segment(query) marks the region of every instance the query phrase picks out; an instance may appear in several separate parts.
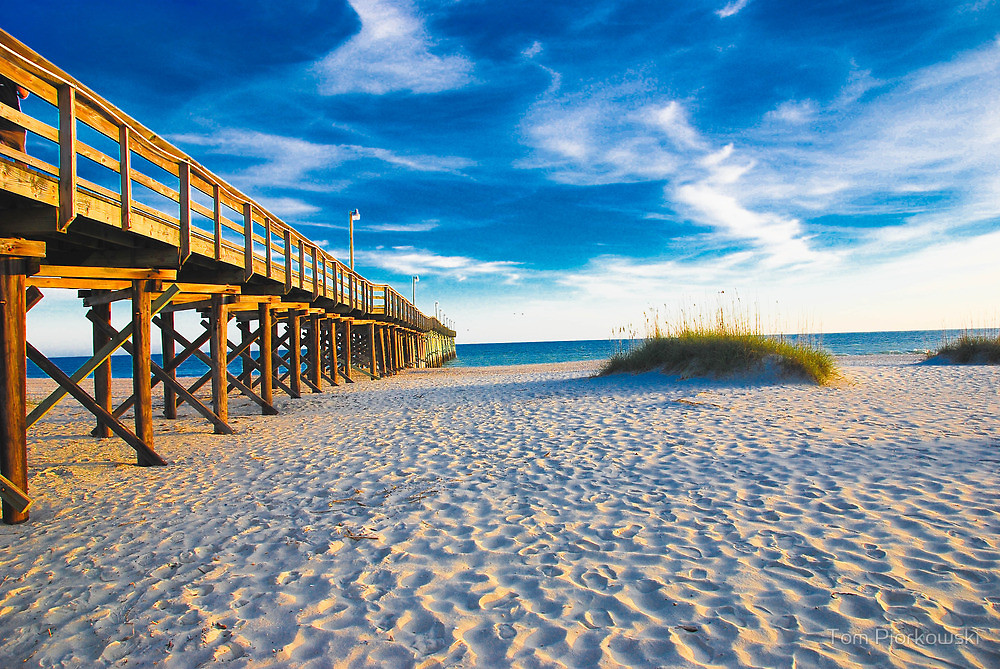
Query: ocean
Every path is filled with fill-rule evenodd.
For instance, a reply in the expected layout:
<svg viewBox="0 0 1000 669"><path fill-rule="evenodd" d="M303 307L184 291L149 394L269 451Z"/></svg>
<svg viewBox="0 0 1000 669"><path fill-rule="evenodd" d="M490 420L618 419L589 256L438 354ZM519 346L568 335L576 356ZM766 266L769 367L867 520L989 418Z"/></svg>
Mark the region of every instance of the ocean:
<svg viewBox="0 0 1000 669"><path fill-rule="evenodd" d="M457 358L445 365L451 367L490 366L598 360L609 358L615 351L638 341L607 340L599 340L470 344L457 344ZM966 330L923 330L919 331L840 333L817 335L789 335L787 339L796 340L803 337L837 355L856 355L921 353L939 348L944 342L958 338ZM131 358L127 355L112 356L112 375L116 378L131 378ZM196 359L189 359L176 371L179 377L199 377L208 371L208 367ZM61 369L71 374L87 360L86 356L52 358ZM44 373L29 361L28 378L45 378ZM234 363L229 370L235 374L240 371L239 363ZM159 354L154 354L153 359L158 365L162 362ZM995 330L970 332L995 335Z"/></svg>

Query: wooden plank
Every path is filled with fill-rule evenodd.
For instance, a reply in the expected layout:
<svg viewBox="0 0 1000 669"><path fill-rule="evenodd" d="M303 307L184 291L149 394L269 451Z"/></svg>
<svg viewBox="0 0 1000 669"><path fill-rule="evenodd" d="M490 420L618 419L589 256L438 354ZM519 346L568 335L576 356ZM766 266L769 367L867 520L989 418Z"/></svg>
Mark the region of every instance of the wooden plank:
<svg viewBox="0 0 1000 669"><path fill-rule="evenodd" d="M175 202L179 202L180 197L180 193L148 176L143 173L133 169L131 175L132 180L157 193Z"/></svg>
<svg viewBox="0 0 1000 669"><path fill-rule="evenodd" d="M119 129L119 154L121 225L123 230L129 230L131 225L132 190L131 145L130 130L126 124L120 124Z"/></svg>
<svg viewBox="0 0 1000 669"><path fill-rule="evenodd" d="M90 359L71 377L67 377L76 385L88 376L102 363L108 358L131 336L132 326L128 325L114 338ZM67 390L61 386L33 409L26 419L26 427L29 428L45 415L67 394ZM151 304L151 313L156 314L166 306L179 291L172 285Z"/></svg>
<svg viewBox="0 0 1000 669"><path fill-rule="evenodd" d="M9 256L31 258L43 258L46 254L46 246L45 242L15 238L2 238L0 241L0 256Z"/></svg>
<svg viewBox="0 0 1000 669"><path fill-rule="evenodd" d="M10 106L4 105L0 105L0 118L8 120L23 128L48 140L53 142L58 143L58 129L48 125Z"/></svg>
<svg viewBox="0 0 1000 669"><path fill-rule="evenodd" d="M180 219L179 258L179 265L183 266L191 254L191 165L187 162L181 162L180 167L180 190L179 195Z"/></svg>
<svg viewBox="0 0 1000 669"><path fill-rule="evenodd" d="M79 191L89 191L103 198L107 199L108 202L115 203L119 200L119 193L94 182L88 180L78 176L77 181L77 186Z"/></svg>
<svg viewBox="0 0 1000 669"><path fill-rule="evenodd" d="M0 346L0 474L9 479L12 487L27 495L27 458L25 413L26 409L25 316L27 309L24 278L28 262L18 258L0 257ZM21 523L29 519L25 508L18 509L19 504L10 502L5 494L2 504L3 522L10 524Z"/></svg>
<svg viewBox="0 0 1000 669"><path fill-rule="evenodd" d="M65 232L77 215L76 205L77 189L76 116L76 93L72 87L66 84L58 86L59 132L60 162L59 167L59 216L57 226L60 232Z"/></svg>
<svg viewBox="0 0 1000 669"><path fill-rule="evenodd" d="M58 176L58 167L4 145L0 144L0 154L18 162L24 163L38 170L53 176ZM14 184L20 181L26 183L32 183L35 175L14 165L8 165L4 170L0 170L0 186L5 190L12 190L7 184ZM9 174L15 170L19 171L19 175Z"/></svg>
<svg viewBox="0 0 1000 669"><path fill-rule="evenodd" d="M240 292L241 287L236 285L216 284L192 283L180 282L173 284L180 288L183 293L206 294L226 294L235 295Z"/></svg>
<svg viewBox="0 0 1000 669"><path fill-rule="evenodd" d="M129 288L131 284L128 280L117 281L100 279L82 279L47 277L36 277L34 276L27 279L28 285L43 288L75 289L82 290L100 290L104 289L113 290L119 290Z"/></svg>
<svg viewBox="0 0 1000 669"><path fill-rule="evenodd" d="M150 280L175 281L178 271L170 269L151 269L74 266L50 265L42 264L35 276L70 278L86 278L116 280Z"/></svg>
<svg viewBox="0 0 1000 669"><path fill-rule="evenodd" d="M9 506L15 514L22 514L26 515L32 505L34 500L12 482L4 476L0 474L0 497L5 505Z"/></svg>
<svg viewBox="0 0 1000 669"><path fill-rule="evenodd" d="M166 465L165 461L146 444L113 416L109 414L99 405L76 383L29 343L26 343L26 349L27 357L48 375L59 384L61 388L70 394L86 408L109 424L114 432L133 448L144 465Z"/></svg>

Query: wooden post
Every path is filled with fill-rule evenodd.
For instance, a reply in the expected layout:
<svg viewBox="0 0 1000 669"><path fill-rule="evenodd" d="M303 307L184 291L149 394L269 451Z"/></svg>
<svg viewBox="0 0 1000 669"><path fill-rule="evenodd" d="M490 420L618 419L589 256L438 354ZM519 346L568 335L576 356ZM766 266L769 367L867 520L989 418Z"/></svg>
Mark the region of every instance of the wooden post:
<svg viewBox="0 0 1000 669"><path fill-rule="evenodd" d="M112 411L111 381L112 377L110 359L103 361L93 372L95 401L109 413ZM93 329L93 348L95 356L112 338L108 336L96 324ZM92 306L90 311L96 319L109 323L111 319L111 303ZM101 438L110 438L112 434L111 427L98 417L94 436ZM91 294L102 293L107 291L95 291Z"/></svg>
<svg viewBox="0 0 1000 669"><path fill-rule="evenodd" d="M211 299L210 328L211 328L210 351L212 366L212 389L213 411L223 423L228 423L228 382L227 375L228 335L228 325L229 315L221 294L212 294ZM222 434L220 426L216 425L214 430L216 434Z"/></svg>
<svg viewBox="0 0 1000 669"><path fill-rule="evenodd" d="M119 126L119 160L120 182L121 226L125 230L129 230L131 225L132 190L131 169L131 147L130 132L127 125L123 124Z"/></svg>
<svg viewBox="0 0 1000 669"><path fill-rule="evenodd" d="M368 323L368 330L369 355L370 365L370 369L372 376L379 378L379 374L377 362L376 342L375 327L374 323Z"/></svg>
<svg viewBox="0 0 1000 669"><path fill-rule="evenodd" d="M181 161L178 166L179 176L179 262L178 266L182 267L191 255L191 167L189 162Z"/></svg>
<svg viewBox="0 0 1000 669"><path fill-rule="evenodd" d="M310 327L309 337L307 343L311 364L309 369L310 379L317 392L321 392L322 386L322 358L320 329L322 316L318 314L314 314L309 317Z"/></svg>
<svg viewBox="0 0 1000 669"><path fill-rule="evenodd" d="M244 280L247 281L254 275L253 264L253 228L252 207L250 203L246 202L243 206L244 224L243 222L244 245Z"/></svg>
<svg viewBox="0 0 1000 669"><path fill-rule="evenodd" d="M292 397L296 399L301 398L301 349L302 345L301 338L301 318L299 310L291 310L288 315L287 320L288 333L289 361L290 368L289 383L292 393Z"/></svg>
<svg viewBox="0 0 1000 669"><path fill-rule="evenodd" d="M27 494L26 411L25 312L25 279L27 260L0 256L0 299L2 306L0 317L0 381L0 474L23 492ZM17 524L28 520L27 510L18 510L5 499L2 504L3 521L8 524Z"/></svg>
<svg viewBox="0 0 1000 669"><path fill-rule="evenodd" d="M344 376L347 381L353 382L351 368L353 358L351 349L352 327L352 322L350 318L343 321L343 349L342 354L344 361Z"/></svg>
<svg viewBox="0 0 1000 669"><path fill-rule="evenodd" d="M330 376L332 381L335 385L339 384L338 355L338 334L337 321L334 319L327 320L329 332L329 349L328 349L330 369Z"/></svg>
<svg viewBox="0 0 1000 669"><path fill-rule="evenodd" d="M133 386L136 436L148 449L153 450L153 432L152 413L150 347L151 307L148 280L132 280L132 302ZM137 453L137 461L140 466L148 466L156 464L144 457L141 453Z"/></svg>
<svg viewBox="0 0 1000 669"><path fill-rule="evenodd" d="M175 378L175 371L172 364L175 358L174 315L171 311L161 312L159 319L159 325L161 333L162 366L172 378ZM176 392L168 384L164 384L163 396L164 400L164 407L163 416L167 419L177 419L177 407Z"/></svg>
<svg viewBox="0 0 1000 669"><path fill-rule="evenodd" d="M273 364L274 356L272 335L273 331L273 326L270 307L265 303L258 305L258 313L260 336L258 343L259 348L258 359L261 387L261 396L268 404L273 405Z"/></svg>
<svg viewBox="0 0 1000 669"><path fill-rule="evenodd" d="M69 84L58 85L57 99L59 112L59 147L60 153L59 176L59 215L57 229L61 232L65 232L76 217L77 156L76 151L76 98L75 89Z"/></svg>

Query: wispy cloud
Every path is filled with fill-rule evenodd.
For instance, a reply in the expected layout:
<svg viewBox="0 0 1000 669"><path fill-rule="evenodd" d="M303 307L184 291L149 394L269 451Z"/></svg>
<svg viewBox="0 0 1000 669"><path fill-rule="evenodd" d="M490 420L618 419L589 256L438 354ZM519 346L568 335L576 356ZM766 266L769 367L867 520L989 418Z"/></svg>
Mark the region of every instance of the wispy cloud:
<svg viewBox="0 0 1000 669"><path fill-rule="evenodd" d="M733 0L715 13L722 18L726 18L737 14L749 4L750 0Z"/></svg>
<svg viewBox="0 0 1000 669"><path fill-rule="evenodd" d="M440 221L422 221L411 223L389 223L369 225L364 226L364 229L373 232L405 232L409 233L426 232L433 230L439 227Z"/></svg>
<svg viewBox="0 0 1000 669"><path fill-rule="evenodd" d="M641 181L664 181L665 206L680 210L694 222L713 228L724 244L737 239L750 242L769 267L819 261L822 257L811 248L800 221L760 202L754 211L741 201L738 183L754 170L754 161L734 158L733 144L718 149L692 125L684 102L662 98L655 93L628 86L595 94L559 97L540 103L526 121L525 134L537 153L521 166L546 169L554 180L579 186Z"/></svg>
<svg viewBox="0 0 1000 669"><path fill-rule="evenodd" d="M375 160L410 171L456 173L474 163L464 158L452 156L406 155L388 149L347 144L320 144L301 139L245 130L228 129L205 134L171 135L170 140L182 145L205 147L211 153L255 160L257 164L243 169L233 178L245 186L289 187L304 190L340 190L349 183L345 179L329 174L329 170L353 161Z"/></svg>
<svg viewBox="0 0 1000 669"><path fill-rule="evenodd" d="M574 185L593 185L666 179L677 171L682 154L698 142L697 134L689 124L683 105L675 100L651 102L643 84L632 84L548 97L531 108L522 126L524 141L536 150L531 157L519 162L518 167L547 170L553 180Z"/></svg>
<svg viewBox="0 0 1000 669"><path fill-rule="evenodd" d="M415 93L436 93L461 87L470 82L474 65L462 55L438 55L434 53L436 45L412 6L407 1L373 0L352 0L351 4L361 20L361 30L349 40L316 64L316 70L322 78L321 91L327 94L356 93L384 94L396 91L409 91Z"/></svg>
<svg viewBox="0 0 1000 669"><path fill-rule="evenodd" d="M462 281L476 277L494 277L509 282L517 281L522 275L521 263L512 261L483 261L463 256L440 255L427 250L409 246L399 246L388 248L378 248L373 251L355 252L359 262L395 273L406 275L435 275Z"/></svg>
<svg viewBox="0 0 1000 669"><path fill-rule="evenodd" d="M271 212L280 217L288 219L312 215L321 211L320 207L315 206L297 198L285 197L271 197L263 196L257 198L260 203Z"/></svg>
<svg viewBox="0 0 1000 669"><path fill-rule="evenodd" d="M538 103L525 120L522 136L535 152L519 166L547 171L549 178L562 183L592 185L646 181L664 182L664 210L679 212L695 223L711 227L722 244L741 239L758 252L766 268L815 262L826 266L846 257L849 248L857 258L876 251L877 243L907 243L913 248L946 238L945 231L1000 217L1000 182L994 166L1000 147L1000 47L994 44L947 62L920 70L895 81L876 81L866 72L852 72L838 95L825 105L811 99L785 101L723 146L694 127L683 101L665 99L649 86L636 88L608 87L575 94L552 95ZM846 216L881 216L882 225L894 222L895 232L879 235L842 234L820 238L812 217L831 214Z"/></svg>

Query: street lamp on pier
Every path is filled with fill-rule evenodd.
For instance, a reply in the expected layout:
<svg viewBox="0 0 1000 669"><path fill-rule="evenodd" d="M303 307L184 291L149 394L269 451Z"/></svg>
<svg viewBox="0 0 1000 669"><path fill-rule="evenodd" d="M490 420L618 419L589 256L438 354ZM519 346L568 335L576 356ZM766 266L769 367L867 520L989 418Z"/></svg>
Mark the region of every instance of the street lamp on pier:
<svg viewBox="0 0 1000 669"><path fill-rule="evenodd" d="M350 268L353 272L354 268L354 237L353 232L354 222L360 220L360 213L358 209L355 209L349 212L349 246Z"/></svg>

